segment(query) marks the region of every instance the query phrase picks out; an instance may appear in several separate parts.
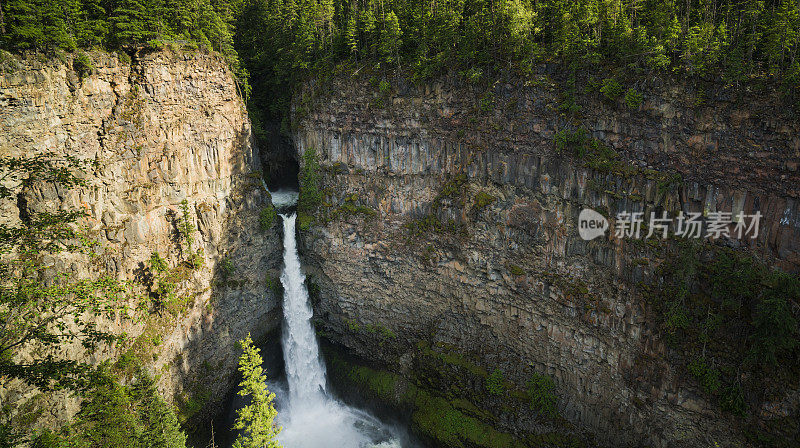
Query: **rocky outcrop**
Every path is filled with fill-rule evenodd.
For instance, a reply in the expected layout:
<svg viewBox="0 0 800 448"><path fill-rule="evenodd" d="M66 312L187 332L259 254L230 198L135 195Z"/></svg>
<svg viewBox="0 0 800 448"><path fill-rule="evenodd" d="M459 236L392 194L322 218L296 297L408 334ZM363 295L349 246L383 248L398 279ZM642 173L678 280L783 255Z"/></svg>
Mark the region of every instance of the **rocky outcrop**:
<svg viewBox="0 0 800 448"><path fill-rule="evenodd" d="M759 238L726 240L728 246L746 248L769 263L794 273L800 269L800 174L795 163L800 150L797 124L763 98L755 102L727 101L725 91L713 93L713 107L699 104L700 93L686 87L645 86L644 102L633 111L618 102L582 99L579 117L558 112L564 98L542 73L525 87L499 81L486 91L450 79L418 87L396 78L390 92L370 85L366 76L337 77L318 99L310 87L295 101L296 149L301 155L311 148L318 154L326 197L316 225L302 234L307 262L319 291L315 306L320 332L331 341L418 384L429 381L418 374L433 354L452 375L432 383L457 387L440 393L447 397L479 396L489 372L499 369L510 384L522 389L535 372L555 379L562 416L589 432L600 446L743 446L743 435L731 429L730 417L705 400L682 366L671 365L664 339L638 284L653 276L659 260L651 258L644 241L616 238L613 233L589 242L578 237L577 222L579 211L588 206L612 218L622 211L715 212L763 213ZM595 162L555 150L553 137L579 120L594 138L612 149ZM544 431L527 407L512 406L489 395L480 404L496 413L487 419L520 437Z"/></svg>
<svg viewBox="0 0 800 448"><path fill-rule="evenodd" d="M125 353L139 357L158 380L160 391L176 403L188 419L199 410L210 411L233 384L238 352L235 343L249 332L257 339L279 326L278 298L269 286L280 269L280 243L276 228L259 230L259 211L272 205L261 180L259 155L251 140L249 121L232 75L220 56L201 53L154 52L136 54L133 61L112 54L91 52L92 71L82 77L72 68L72 58L42 62L32 58L4 60L0 80L0 155L15 156L52 152L56 157L66 154L93 162L86 174L90 187L66 192L51 185L35 183L18 192L29 210L76 208L86 211L88 231L100 243L98 256L90 263L76 255L54 260L55 266L84 276L106 273L131 284L131 310L144 303L145 311L133 311L101 324L130 335L131 343L93 354L93 360L114 359ZM176 298L163 309L148 309L147 269L152 252L158 252L170 263L169 280L176 285ZM47 401L54 415L70 415L77 402L60 394L45 396L13 382L0 386L3 405L20 406L33 399ZM190 269L175 239L175 220L182 215L181 201L188 201L190 220L197 230L192 251L201 254L204 263L201 268ZM12 223L20 218L19 202L2 204L2 219ZM82 356L79 346L63 348L70 356Z"/></svg>

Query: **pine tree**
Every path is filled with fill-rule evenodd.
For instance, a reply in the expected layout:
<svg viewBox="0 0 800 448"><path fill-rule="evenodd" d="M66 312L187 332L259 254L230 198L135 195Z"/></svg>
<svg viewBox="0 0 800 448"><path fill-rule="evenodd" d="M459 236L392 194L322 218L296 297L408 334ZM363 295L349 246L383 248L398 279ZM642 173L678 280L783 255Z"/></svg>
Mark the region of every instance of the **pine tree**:
<svg viewBox="0 0 800 448"><path fill-rule="evenodd" d="M43 46L46 39L37 12L37 6L32 0L5 0L7 30L4 34L4 45L8 48L16 50L23 50L37 48Z"/></svg>
<svg viewBox="0 0 800 448"><path fill-rule="evenodd" d="M349 51L351 55L353 55L357 60L358 52L358 33L357 22L355 14L351 14L348 19L346 30L346 44Z"/></svg>
<svg viewBox="0 0 800 448"><path fill-rule="evenodd" d="M384 61L388 63L397 62L399 65L399 48L401 44L401 40L402 32L400 28L399 21L394 11L390 10L385 17L383 27L381 34L380 50Z"/></svg>
<svg viewBox="0 0 800 448"><path fill-rule="evenodd" d="M0 42L2 42L2 39L6 33L5 22L5 18L3 8L3 3L4 2L0 1Z"/></svg>
<svg viewBox="0 0 800 448"><path fill-rule="evenodd" d="M133 405L125 387L116 382L107 370L100 372L94 381L92 389L88 391L87 396L72 426L68 437L70 446L76 448L99 448L106 447L129 448L145 448L138 442L144 430L136 414L132 411Z"/></svg>
<svg viewBox="0 0 800 448"><path fill-rule="evenodd" d="M244 397L250 397L250 403L237 411L238 415L233 429L242 431L233 443L233 448L281 448L276 439L281 428L275 425L274 420L277 414L272 403L275 395L268 390L263 378L262 360L259 349L253 346L253 342L250 335L239 343L243 351L239 361L239 370L243 376L238 394Z"/></svg>
<svg viewBox="0 0 800 448"><path fill-rule="evenodd" d="M752 337L751 358L759 363L762 367L773 366L797 348L798 344L797 334L798 334L797 324L790 307L790 301L800 299L800 284L790 274L775 274L773 281L775 285L761 301L756 308L753 320L754 331Z"/></svg>
<svg viewBox="0 0 800 448"><path fill-rule="evenodd" d="M186 440L186 434L182 432L177 418L173 410L159 395L154 381L150 376L140 372L139 379L132 388L132 396L137 405L137 410L143 421L143 429L140 441L146 448L185 448Z"/></svg>
<svg viewBox="0 0 800 448"><path fill-rule="evenodd" d="M150 29L151 22L151 18L145 6L141 0L121 0L112 13L111 20L115 44L121 46L127 46L143 44L156 37L156 34Z"/></svg>
<svg viewBox="0 0 800 448"><path fill-rule="evenodd" d="M102 5L100 0L83 0L75 27L75 32L77 44L82 47L102 46L105 42L109 29L106 12Z"/></svg>

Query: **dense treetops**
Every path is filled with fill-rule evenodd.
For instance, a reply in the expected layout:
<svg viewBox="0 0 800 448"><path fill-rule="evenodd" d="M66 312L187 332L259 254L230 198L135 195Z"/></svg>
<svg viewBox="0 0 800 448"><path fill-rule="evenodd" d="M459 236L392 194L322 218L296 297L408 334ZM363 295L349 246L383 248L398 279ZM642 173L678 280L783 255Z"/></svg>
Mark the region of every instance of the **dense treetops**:
<svg viewBox="0 0 800 448"><path fill-rule="evenodd" d="M492 76L494 68L522 69L522 75L540 61L559 61L582 68L610 67L632 73L672 72L694 78L719 79L736 84L754 77L772 78L791 87L800 83L800 11L797 0L756 1L752 0L651 0L633 1L609 0L283 0L246 0L238 25L237 50L253 75L254 95L274 112L286 107L287 96L274 97L275 88L307 75L310 69L323 68L337 61L377 60L386 68L403 64L420 80L454 68L473 80Z"/></svg>
<svg viewBox="0 0 800 448"><path fill-rule="evenodd" d="M249 108L259 136L259 123L286 117L293 85L342 61L373 62L385 70L403 66L417 79L424 79L449 71L457 71L473 81L495 77L497 68L520 70L522 77L541 61L565 62L567 68L613 68L631 75L671 72L694 79L721 80L734 85L755 78L771 80L788 94L800 84L800 0L649 0L635 1L607 0L205 0L0 0L0 47L13 51L89 48L124 49L173 42L204 47L223 53L240 79L245 80L250 72L254 92ZM245 83L245 96L249 96L249 86Z"/></svg>
<svg viewBox="0 0 800 448"><path fill-rule="evenodd" d="M73 51L80 48L100 48L114 50L122 50L147 46L159 47L168 42L211 49L224 54L237 76L243 79L247 75L239 69L238 59L233 48L232 23L237 13L240 0L0 0L0 48L15 52L30 51L52 52L58 50Z"/></svg>
<svg viewBox="0 0 800 448"><path fill-rule="evenodd" d="M15 51L33 49L45 51L59 48L70 51L80 47L87 48L95 46L110 48L144 45L151 41L160 39L192 41L223 52L231 51L232 36L229 24L235 12L231 2L223 0L2 0L3 21L1 41L3 48Z"/></svg>
<svg viewBox="0 0 800 448"><path fill-rule="evenodd" d="M334 61L374 59L390 66L401 64L412 67L416 75L424 78L456 66L475 78L500 65L515 65L524 69L545 58L584 64L607 64L635 71L672 70L691 76L723 78L736 84L754 75L773 77L794 86L800 82L800 8L798 0L665 0L624 1L620 0L380 0L1 0L0 47L13 51L87 48L91 47L124 48L162 41L189 42L222 52L238 67L233 42L253 74L267 111L286 110L287 97L273 92L285 92L291 83Z"/></svg>

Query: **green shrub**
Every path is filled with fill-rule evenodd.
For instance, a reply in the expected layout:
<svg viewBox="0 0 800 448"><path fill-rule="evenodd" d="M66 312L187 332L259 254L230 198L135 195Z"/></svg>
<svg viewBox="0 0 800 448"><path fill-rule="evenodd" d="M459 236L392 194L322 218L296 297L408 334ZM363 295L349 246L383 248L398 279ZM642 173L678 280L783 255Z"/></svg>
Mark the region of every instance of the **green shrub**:
<svg viewBox="0 0 800 448"><path fill-rule="evenodd" d="M79 411L74 420L63 432L63 444L52 443L40 446L47 447L104 448L109 447L140 447L185 448L186 436L182 431L177 418L171 406L164 401L158 393L154 380L140 368L135 380L129 385L122 385L110 373L106 367L101 367L84 394L84 400Z"/></svg>
<svg viewBox="0 0 800 448"><path fill-rule="evenodd" d="M262 232L266 232L270 230L274 224L277 218L277 214L273 206L270 205L265 207L260 211L259 218L259 226Z"/></svg>
<svg viewBox="0 0 800 448"><path fill-rule="evenodd" d="M119 51L116 53L120 62L124 65L129 65L133 62L131 58L128 54L123 51Z"/></svg>
<svg viewBox="0 0 800 448"><path fill-rule="evenodd" d="M558 415L556 406L557 402L557 398L554 393L555 385L553 381L549 376L540 374L534 373L527 383L527 391L530 402L531 409L535 410L541 414L554 419Z"/></svg>
<svg viewBox="0 0 800 448"><path fill-rule="evenodd" d="M182 214L178 226L180 237L187 244L189 251L194 241L193 236L196 229L192 221L191 217L189 204L187 199L185 199L180 203L180 207Z"/></svg>
<svg viewBox="0 0 800 448"><path fill-rule="evenodd" d="M486 379L485 385L487 392L493 395L503 395L505 392L505 379L500 369L496 368Z"/></svg>
<svg viewBox="0 0 800 448"><path fill-rule="evenodd" d="M628 89L625 95L625 103L629 109L637 109L641 104L643 100L642 94L631 88L632 89Z"/></svg>
<svg viewBox="0 0 800 448"><path fill-rule="evenodd" d="M525 275L525 270L521 267L517 265L511 263L507 263L506 266L507 270L513 275L518 277L519 276Z"/></svg>
<svg viewBox="0 0 800 448"><path fill-rule="evenodd" d="M314 217L306 213L298 212L297 220L298 226L300 230L305 231L309 230L311 226L314 222Z"/></svg>
<svg viewBox="0 0 800 448"><path fill-rule="evenodd" d="M154 292L157 298L158 306L163 306L163 305L174 301L176 296L175 293L177 286L175 282L165 279L161 279L158 283L155 291Z"/></svg>
<svg viewBox="0 0 800 448"><path fill-rule="evenodd" d="M478 210L482 210L492 204L496 199L495 197L481 190L475 197L475 206Z"/></svg>
<svg viewBox="0 0 800 448"><path fill-rule="evenodd" d="M235 272L235 267L233 263L230 259L226 257L221 260L219 264L220 274L223 280L226 281L232 277Z"/></svg>
<svg viewBox="0 0 800 448"><path fill-rule="evenodd" d="M356 321L352 319L346 319L345 322L347 327L350 332L359 332L360 330L360 326L357 321Z"/></svg>
<svg viewBox="0 0 800 448"><path fill-rule="evenodd" d="M565 150L568 150L581 157L586 153L586 146L589 140L588 132L583 128L578 128L574 130L563 129L555 133L554 138L554 142L556 147L556 151L560 153Z"/></svg>
<svg viewBox="0 0 800 448"><path fill-rule="evenodd" d="M178 233L178 237L181 244L181 248L184 255L186 264L193 269L198 269L202 267L204 263L204 252L202 248L196 252L193 250L194 236L196 229L191 216L191 210L187 199L185 199L181 202L180 207L182 214L177 223Z"/></svg>
<svg viewBox="0 0 800 448"><path fill-rule="evenodd" d="M754 330L751 339L750 358L764 366L776 366L781 359L788 358L798 344L798 337L797 322L793 316L788 300L800 301L800 280L788 274L775 273L770 280L774 286L770 288L757 305L753 319Z"/></svg>
<svg viewBox="0 0 800 448"><path fill-rule="evenodd" d="M747 407L741 387L739 384L735 384L724 389L720 398L720 405L723 410L741 416L746 416Z"/></svg>
<svg viewBox="0 0 800 448"><path fill-rule="evenodd" d="M494 105L494 100L495 100L493 92L490 91L483 95L480 100L480 108L482 112L487 113L493 109Z"/></svg>
<svg viewBox="0 0 800 448"><path fill-rule="evenodd" d="M300 192L298 202L298 223L301 230L308 230L314 221L314 213L323 200L323 194L320 188L320 178L319 171L320 169L316 153L313 148L308 148L303 155L303 165L301 169L299 177L300 183Z"/></svg>
<svg viewBox="0 0 800 448"><path fill-rule="evenodd" d="M200 248L197 252L190 252L187 261L188 266L193 269L200 269L204 264L204 249Z"/></svg>
<svg viewBox="0 0 800 448"><path fill-rule="evenodd" d="M92 59L83 51L78 51L73 61L73 69L77 72L78 76L81 80L87 76L92 74L95 70Z"/></svg>
<svg viewBox="0 0 800 448"><path fill-rule="evenodd" d="M688 369L691 375L697 379L706 394L717 394L721 388L720 374L719 370L707 364L706 360L702 358L698 358L691 361L688 366Z"/></svg>
<svg viewBox="0 0 800 448"><path fill-rule="evenodd" d="M602 86L600 87L600 91L607 100L611 101L615 101L622 95L623 91L623 87L613 78L607 78L602 81Z"/></svg>
<svg viewBox="0 0 800 448"><path fill-rule="evenodd" d="M276 296L281 297L283 294L283 287L282 283L279 278L272 275L268 273L266 276L265 281L267 289L271 290Z"/></svg>
<svg viewBox="0 0 800 448"><path fill-rule="evenodd" d="M159 252L155 251L151 255L150 262L150 266L153 271L157 273L162 273L168 271L168 265L166 261L160 256Z"/></svg>

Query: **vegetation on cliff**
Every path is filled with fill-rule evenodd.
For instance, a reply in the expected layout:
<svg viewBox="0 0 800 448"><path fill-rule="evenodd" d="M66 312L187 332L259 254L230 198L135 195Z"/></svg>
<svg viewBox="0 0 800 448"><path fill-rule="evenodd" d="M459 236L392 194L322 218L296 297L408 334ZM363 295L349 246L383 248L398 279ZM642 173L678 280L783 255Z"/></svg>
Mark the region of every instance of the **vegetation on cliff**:
<svg viewBox="0 0 800 448"><path fill-rule="evenodd" d="M318 207L322 204L323 196L320 183L319 164L317 158L316 151L312 148L308 148L303 155L303 163L301 169L299 178L300 190L297 207L298 211L298 222L301 230L307 230L315 218L315 213Z"/></svg>
<svg viewBox="0 0 800 448"><path fill-rule="evenodd" d="M550 377L534 372L526 393L504 378L500 369L494 369L490 374L467 356L446 345L419 342L413 356L414 369L402 375L385 370L373 365L365 365L363 360L346 356L336 345L324 345L329 372L335 382L409 413L412 429L418 434L437 445L457 447L522 447L533 446L580 447L587 445L557 413L553 381ZM540 433L513 432L502 423L530 412L538 416L537 421L544 430ZM503 414L492 413L499 408Z"/></svg>
<svg viewBox="0 0 800 448"><path fill-rule="evenodd" d="M5 183L0 189L0 200L14 200L19 205L20 221L0 224L0 362L0 382L18 380L43 392L66 390L81 395L83 402L75 421L57 431L31 431L29 426L41 416L46 400L33 399L26 408L12 414L7 407L0 408L0 446L9 447L32 442L36 447L105 447L177 448L185 446L185 439L172 408L158 395L153 379L140 368L135 367L127 386L120 385L117 378L118 371L112 371L107 364L95 365L85 356L77 357L64 354L65 345L78 342L89 355L100 347L125 341L125 336L103 329L96 321L101 318L114 319L118 313L126 316L125 285L109 277L85 278L64 267L64 261L72 257L91 259L95 256L96 243L80 223L85 214L82 210L39 211L27 205L26 189L48 184L67 190L89 186L84 174L93 167L73 157L45 153L31 157L0 157L0 177ZM150 261L159 272L166 270L166 262L155 252Z"/></svg>
<svg viewBox="0 0 800 448"><path fill-rule="evenodd" d="M92 384L85 394L85 399L73 422L56 432L46 430L38 432L33 440L33 448L103 448L108 447L131 448L186 448L186 436L181 429L173 409L158 394L154 380L148 375L140 370L130 384L122 385L104 364L94 375ZM0 446L16 446L4 445L0 441Z"/></svg>
<svg viewBox="0 0 800 448"><path fill-rule="evenodd" d="M25 194L17 191L19 187L33 186L38 182L50 183L66 189L88 185L79 172L89 167L81 161L70 157L57 157L52 154L42 154L32 157L0 157L0 177L5 183L0 189L0 200L15 200L20 208L19 223L0 223L0 330L0 380L17 379L44 390L86 387L88 366L84 361L56 358L51 351L66 343L78 342L90 350L102 344L118 342L120 337L97 328L97 317L112 316L122 309L118 301L123 286L109 277L79 278L69 270L54 268L54 259L72 253L92 257L95 244L87 233L78 226L78 220L85 215L81 210L38 211L27 207ZM20 358L18 352L36 348L32 357Z"/></svg>
<svg viewBox="0 0 800 448"><path fill-rule="evenodd" d="M110 50L124 50L144 47L159 48L167 44L175 44L218 51L225 57L237 77L244 82L245 97L247 93L247 74L241 66L233 45L234 21L239 11L242 0L5 0L0 3L0 48L15 52L28 51L38 51L48 53L79 50L74 65L79 73L91 70L91 63L79 49L100 48Z"/></svg>
<svg viewBox="0 0 800 448"><path fill-rule="evenodd" d="M261 366L263 362L258 348L253 345L250 335L239 343L243 351L239 361L239 369L243 378L240 384L239 395L250 399L249 404L237 410L237 418L233 429L242 431L234 441L233 448L281 448L276 439L281 428L274 423L277 413L272 403L275 397L268 389L264 381L263 370Z"/></svg>
<svg viewBox="0 0 800 448"><path fill-rule="evenodd" d="M581 67L604 70L614 67L625 77L672 73L695 80L721 79L730 84L739 84L755 78L783 83L787 96L800 81L800 14L797 0L755 1L630 2L587 0L580 1L458 0L439 2L395 0L380 2L372 0L348 1L337 0L280 2L265 0L246 0L237 26L236 47L252 76L254 108L259 117L276 118L284 116L289 106L291 86L311 75L330 73L329 68L341 61L357 62L359 67L377 64L383 70L403 66L410 69L415 79L424 79L448 71L460 72L470 83L494 78L498 69L518 69L523 77L539 62L562 61L570 71ZM636 92L611 83L604 88L607 95L624 96L629 106L641 101Z"/></svg>
<svg viewBox="0 0 800 448"><path fill-rule="evenodd" d="M774 270L748 255L726 248L700 245L686 241L667 249L666 260L659 268L659 279L645 289L655 309L659 311L666 340L686 367L686 373L695 379L703 393L725 411L744 418L751 424L746 434L755 442L772 446L791 446L790 439L797 429L797 419L768 419L766 423L756 424L764 406L787 390L797 387L800 374L800 336L792 308L800 301L800 278Z"/></svg>

